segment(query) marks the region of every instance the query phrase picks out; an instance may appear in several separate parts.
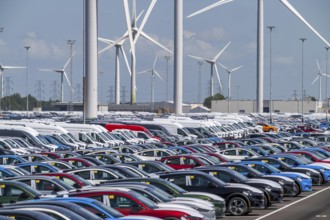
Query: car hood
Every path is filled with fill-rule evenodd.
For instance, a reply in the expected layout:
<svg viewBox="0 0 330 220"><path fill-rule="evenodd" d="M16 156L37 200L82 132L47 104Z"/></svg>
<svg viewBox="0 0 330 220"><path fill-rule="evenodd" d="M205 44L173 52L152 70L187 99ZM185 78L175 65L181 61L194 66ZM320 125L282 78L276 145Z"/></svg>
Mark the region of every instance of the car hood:
<svg viewBox="0 0 330 220"><path fill-rule="evenodd" d="M272 187L278 188L282 188L282 186L276 182L271 180L263 179L252 179L254 178L250 179L246 182L251 183L259 183L266 184Z"/></svg>
<svg viewBox="0 0 330 220"><path fill-rule="evenodd" d="M223 198L217 195L211 193L201 192L187 192L183 194L188 195L196 195L207 196L215 200L225 201Z"/></svg>
<svg viewBox="0 0 330 220"><path fill-rule="evenodd" d="M199 212L198 211L191 208L190 209L178 208L174 208L160 207L155 209L156 210L166 210L170 212L173 211L183 212L189 215L200 218L204 218L204 216Z"/></svg>

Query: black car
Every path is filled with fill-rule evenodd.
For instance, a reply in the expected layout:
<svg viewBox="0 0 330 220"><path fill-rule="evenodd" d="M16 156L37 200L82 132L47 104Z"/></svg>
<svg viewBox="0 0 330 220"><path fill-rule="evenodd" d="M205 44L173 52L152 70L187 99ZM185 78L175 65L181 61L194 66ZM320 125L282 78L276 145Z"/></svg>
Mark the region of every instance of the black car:
<svg viewBox="0 0 330 220"><path fill-rule="evenodd" d="M223 164L220 164L216 166L226 167L236 171L240 173L249 178L261 179L265 179L272 180L279 183L283 188L284 192L284 196L298 196L301 192L299 188L292 179L288 178L289 177L270 175L265 175L254 169L248 166L240 164L232 163L227 163Z"/></svg>
<svg viewBox="0 0 330 220"><path fill-rule="evenodd" d="M284 172L291 172L302 173L307 175L311 177L313 186L314 185L321 185L322 183L326 183L323 178L319 171L310 168L306 168L292 167L288 164L282 161L275 158L269 157L260 157L256 158L248 158L243 160L252 161L261 161L266 163L270 165L275 167Z"/></svg>
<svg viewBox="0 0 330 220"><path fill-rule="evenodd" d="M240 216L245 215L251 212L251 207L260 208L266 208L266 202L264 192L256 188L247 185L239 184L232 184L226 183L206 173L199 171L190 170L188 171L180 171L163 174L159 174L160 178L165 179L183 188L188 191L194 191L207 192L215 194L225 199L227 208L226 211L232 215Z"/></svg>
<svg viewBox="0 0 330 220"><path fill-rule="evenodd" d="M89 154L88 157L92 157L97 159L101 161L106 164L114 164L121 163L121 161L119 159L112 155L106 154ZM83 156L82 158L84 158Z"/></svg>
<svg viewBox="0 0 330 220"><path fill-rule="evenodd" d="M80 156L77 158L81 158L93 163L94 164L98 166L103 165L104 165L106 164L97 158L90 155L85 155L87 156Z"/></svg>
<svg viewBox="0 0 330 220"><path fill-rule="evenodd" d="M229 183L239 183L244 184L255 187L259 189L264 192L267 199L267 206L271 206L271 201L274 202L281 202L283 199L283 187L279 184L276 182L269 180L254 179L250 179L234 170L224 167L211 166L209 167L195 168L198 170L204 172L221 180L224 182Z"/></svg>

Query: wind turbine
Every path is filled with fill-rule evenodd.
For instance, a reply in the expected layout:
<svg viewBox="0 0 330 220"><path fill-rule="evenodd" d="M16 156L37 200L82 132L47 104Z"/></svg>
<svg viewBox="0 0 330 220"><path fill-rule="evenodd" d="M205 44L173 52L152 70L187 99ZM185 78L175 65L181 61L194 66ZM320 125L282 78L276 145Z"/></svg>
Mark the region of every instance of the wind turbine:
<svg viewBox="0 0 330 220"><path fill-rule="evenodd" d="M130 43L131 49L131 100L131 104L135 104L136 102L136 52L135 47L138 39L140 35L142 36L151 42L172 54L173 54L173 52L155 40L143 31L143 29L151 13L151 12L157 1L158 0L152 0L144 17L141 23L139 29L136 25L137 21L136 14L136 0L133 0L132 7L132 16L130 16L130 13L128 4L128 0L123 0L124 4L125 16L127 28L127 34L124 35L123 38L128 38Z"/></svg>
<svg viewBox="0 0 330 220"><path fill-rule="evenodd" d="M321 84L322 86L321 80L323 76L328 77L329 77L329 76L322 72L320 68L318 60L316 59L317 66L318 70L317 76L316 77L312 83L312 86L318 79L319 81L319 101L323 100L321 98Z"/></svg>
<svg viewBox="0 0 330 220"><path fill-rule="evenodd" d="M263 41L264 37L264 26L263 28L264 20L264 5L263 0L258 0L258 12L257 21L258 25L257 42L257 112L263 112L263 69L264 61L263 57L264 45ZM278 0L286 7L297 17L311 30L330 48L330 44L312 27L294 7L286 0ZM207 11L220 5L231 2L233 0L220 0L220 1L191 14L187 17L191 17L196 15Z"/></svg>
<svg viewBox="0 0 330 220"><path fill-rule="evenodd" d="M1 79L0 87L1 85L0 94L0 113L1 111L1 100L3 96L3 79L4 71L7 69L20 69L25 68L27 67L17 66L7 66L0 64L0 81Z"/></svg>
<svg viewBox="0 0 330 220"><path fill-rule="evenodd" d="M220 78L218 71L217 66L216 64L217 60L224 51L230 44L232 42L230 42L225 45L225 46L216 56L211 59L204 58L195 56L189 55L190 57L195 59L204 61L210 64L211 66L210 86L210 96L212 96L214 95L213 90L213 85L214 71L215 69L218 81L220 87L220 91L222 91L222 86Z"/></svg>
<svg viewBox="0 0 330 220"><path fill-rule="evenodd" d="M116 48L115 68L115 104L119 105L120 103L120 70L119 51L122 54L126 64L128 70L131 77L131 71L127 58L126 54L123 48L123 44L127 38L125 38L115 44L116 41L111 40L99 37L98 40L107 44L109 44L110 45L106 47L100 51L99 52L98 54L100 54L113 47L114 45Z"/></svg>
<svg viewBox="0 0 330 220"><path fill-rule="evenodd" d="M218 62L218 63L221 67L227 71L228 75L228 100L232 99L231 98L231 73L238 70L239 69L243 67L243 64L242 66L236 67L232 69L227 68L227 67L222 64Z"/></svg>
<svg viewBox="0 0 330 220"><path fill-rule="evenodd" d="M38 70L45 71L56 72L61 74L61 102L64 102L64 77L65 77L68 84L71 90L73 91L72 86L69 80L65 70L66 68L67 67L75 53L74 52L72 56L70 56L70 57L67 61L63 67L64 68L58 69L40 69Z"/></svg>
<svg viewBox="0 0 330 220"><path fill-rule="evenodd" d="M154 110L154 85L156 76L162 80L163 81L164 81L162 77L160 75L156 70L155 68L158 57L157 55L154 61L152 69L145 70L138 73L138 74L147 73L151 73L151 97L152 113Z"/></svg>

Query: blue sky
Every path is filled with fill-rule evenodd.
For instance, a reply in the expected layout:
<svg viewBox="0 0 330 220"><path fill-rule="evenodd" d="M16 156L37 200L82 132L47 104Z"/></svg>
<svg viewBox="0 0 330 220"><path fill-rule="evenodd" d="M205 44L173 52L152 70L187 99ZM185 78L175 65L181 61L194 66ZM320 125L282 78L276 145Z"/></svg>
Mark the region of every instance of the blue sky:
<svg viewBox="0 0 330 220"><path fill-rule="evenodd" d="M73 59L73 83L75 88L78 84L82 85L83 62L82 58L83 20L83 0L0 0L0 27L4 28L0 35L0 64L9 65L26 66L26 51L24 46L30 45L29 56L29 90L31 94L36 96L36 86L37 80L42 80L44 92L43 96L47 101L51 95L52 85L56 80L59 85L60 75L52 72L42 72L38 68L62 68L71 53L66 40L77 40L73 47L76 53ZM191 13L216 2L215 0L184 0L184 45L183 102L196 102L198 95L198 62L187 55L194 55L212 59L230 40L231 44L220 57L219 61L230 68L245 65L232 75L232 99L256 99L256 54L257 0L236 0L191 18L185 18ZM300 98L301 96L301 37L307 38L304 47L304 86L307 95L318 97L318 84L311 84L317 74L316 58L318 59L322 70L325 72L326 45L286 8L277 0L265 0L265 26L272 25L276 26L272 33L272 58L273 89L272 93L273 99L286 99L293 98L294 90ZM167 0L158 0L145 27L144 31L168 48L173 49L173 1ZM126 30L123 5L123 0L98 0L98 27L99 37L118 39ZM326 40L330 41L329 15L330 0L291 0L289 1ZM157 71L166 79L166 63L164 59L166 52L141 37L137 44L137 71L141 71L152 67L155 57L159 56L156 66ZM99 97L105 101L109 100L110 86L114 87L114 60L115 50L113 48L99 56L98 71L103 73L99 81ZM150 101L151 78L149 74L138 74L137 79L137 102ZM5 71L5 77L11 77L13 92L18 92L25 96L26 92L25 82L26 70L19 69ZM269 30L265 28L265 81L264 98L269 99ZM204 62L202 66L202 100L209 95L210 66ZM155 101L161 101L166 99L166 83L156 78L155 87ZM129 75L123 60L121 60L122 84L126 90L126 100L129 101L130 85ZM169 62L169 97L173 99L173 56ZM227 97L227 73L218 66L223 85L223 94ZM150 0L137 0L137 14L148 7ZM65 84L65 100L69 99L67 84ZM123 46L129 55L129 45L128 40ZM106 45L99 42L99 51ZM219 91L218 86L215 80L215 90ZM324 83L322 91L324 98L325 90Z"/></svg>

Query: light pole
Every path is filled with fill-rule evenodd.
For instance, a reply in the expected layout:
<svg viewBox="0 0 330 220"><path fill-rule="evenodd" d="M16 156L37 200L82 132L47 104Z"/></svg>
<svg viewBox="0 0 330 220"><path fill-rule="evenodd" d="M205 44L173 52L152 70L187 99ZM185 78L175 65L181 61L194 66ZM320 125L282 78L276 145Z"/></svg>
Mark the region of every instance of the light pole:
<svg viewBox="0 0 330 220"><path fill-rule="evenodd" d="M270 51L269 49L270 56L269 54L270 62L269 66L270 70L269 68L270 78L270 94L269 107L270 119L269 119L271 124L273 120L272 119L272 30L276 27L274 26L267 26L267 27L270 31Z"/></svg>
<svg viewBox="0 0 330 220"><path fill-rule="evenodd" d="M301 38L298 40L301 40L302 44L302 122L304 122L304 82L303 78L304 80L303 74L304 76L303 72L304 74L304 40L305 42L306 38Z"/></svg>
<svg viewBox="0 0 330 220"><path fill-rule="evenodd" d="M100 74L100 80L101 78L100 83L100 91L101 89L100 94L100 103L102 106L103 95L102 91L103 89L103 85L102 87L103 82L102 84L103 80L102 77L103 79L102 75L103 77L103 72L98 73Z"/></svg>
<svg viewBox="0 0 330 220"><path fill-rule="evenodd" d="M73 98L73 73L72 69L73 57L73 44L75 44L75 40L67 40L67 43L70 47L70 54L71 58L70 63L70 82L71 86L70 91L70 103L69 108L70 112L72 110L71 107L73 106L71 106Z"/></svg>
<svg viewBox="0 0 330 220"><path fill-rule="evenodd" d="M240 86L236 86L237 90L237 113L239 113L239 92Z"/></svg>
<svg viewBox="0 0 330 220"><path fill-rule="evenodd" d="M166 62L166 101L169 101L169 89L168 84L169 84L168 69L169 61L171 57L172 56L164 56L164 58Z"/></svg>
<svg viewBox="0 0 330 220"><path fill-rule="evenodd" d="M28 60L29 56L27 55L29 55L28 51L30 47L31 46L25 46L26 52L26 113L28 118L29 116L29 92L28 88L29 82L28 84L29 76L29 58Z"/></svg>
<svg viewBox="0 0 330 220"><path fill-rule="evenodd" d="M1 81L0 85L1 83L1 89L0 94L1 92L0 97L0 114L2 114L1 99L2 99L3 91L3 73L2 71L2 75L0 79ZM3 29L5 28L1 27L0 30L0 32L3 32Z"/></svg>
<svg viewBox="0 0 330 220"><path fill-rule="evenodd" d="M326 120L328 123L328 111L329 107L328 94L328 79L327 79L328 77L326 77L326 103L327 103L326 107L327 105L326 110ZM328 51L330 47L325 47L326 51L326 73L325 71L326 76L327 76L328 64Z"/></svg>

